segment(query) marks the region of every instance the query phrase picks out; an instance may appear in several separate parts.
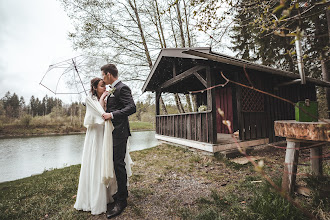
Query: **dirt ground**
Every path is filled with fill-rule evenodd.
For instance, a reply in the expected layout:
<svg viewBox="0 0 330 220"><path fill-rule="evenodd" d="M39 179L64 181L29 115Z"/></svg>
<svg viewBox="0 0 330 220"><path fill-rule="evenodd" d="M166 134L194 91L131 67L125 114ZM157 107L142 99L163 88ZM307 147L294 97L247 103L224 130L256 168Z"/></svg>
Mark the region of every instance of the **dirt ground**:
<svg viewBox="0 0 330 220"><path fill-rule="evenodd" d="M210 198L211 192L216 191L219 195L229 197L234 194L238 199L227 205L234 205L244 209L249 202L251 195L240 187L248 180L253 184L260 184L266 180L258 173L255 170L251 163L242 165L231 162L229 159L206 155L181 148L167 145L161 145L154 148L142 151L132 152L131 155L134 162L133 171L133 175L130 179L128 206L122 214L114 219L182 219L186 216L199 212L201 200ZM261 146L256 148L249 154L260 157L264 162L264 170L273 180L282 176L285 150L281 148L277 148L273 146ZM310 172L308 164L309 150L303 150L300 154L299 161L297 182L303 184L301 180L304 176L304 174ZM97 216L93 216L92 219L106 219L105 214ZM231 212L224 213L225 219L231 219ZM324 151L326 155L330 151L328 147ZM324 163L329 163L329 161L324 161Z"/></svg>

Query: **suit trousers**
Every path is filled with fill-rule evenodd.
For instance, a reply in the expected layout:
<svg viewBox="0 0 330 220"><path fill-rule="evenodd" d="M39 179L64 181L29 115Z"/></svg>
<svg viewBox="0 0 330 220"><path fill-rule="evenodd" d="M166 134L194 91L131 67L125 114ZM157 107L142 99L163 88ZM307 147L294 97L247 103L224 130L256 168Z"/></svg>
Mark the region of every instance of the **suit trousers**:
<svg viewBox="0 0 330 220"><path fill-rule="evenodd" d="M113 154L114 168L117 182L118 190L116 194L117 199L120 200L126 200L128 196L127 183L127 179L126 164L124 160L126 155L127 143L128 137L124 138L114 138L113 141Z"/></svg>

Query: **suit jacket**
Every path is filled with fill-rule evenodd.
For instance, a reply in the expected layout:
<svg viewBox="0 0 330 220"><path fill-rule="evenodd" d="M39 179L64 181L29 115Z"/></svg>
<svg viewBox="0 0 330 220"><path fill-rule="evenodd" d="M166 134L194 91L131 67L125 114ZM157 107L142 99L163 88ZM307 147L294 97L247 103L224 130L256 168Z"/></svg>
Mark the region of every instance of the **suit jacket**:
<svg viewBox="0 0 330 220"><path fill-rule="evenodd" d="M113 94L108 96L107 103L106 112L111 113L112 113L113 117L112 121L114 128L113 133L113 137L114 139L119 138L126 138L131 135L129 125L128 116L136 112L136 107L134 101L132 97L131 91L129 87L120 81L115 86L115 90Z"/></svg>

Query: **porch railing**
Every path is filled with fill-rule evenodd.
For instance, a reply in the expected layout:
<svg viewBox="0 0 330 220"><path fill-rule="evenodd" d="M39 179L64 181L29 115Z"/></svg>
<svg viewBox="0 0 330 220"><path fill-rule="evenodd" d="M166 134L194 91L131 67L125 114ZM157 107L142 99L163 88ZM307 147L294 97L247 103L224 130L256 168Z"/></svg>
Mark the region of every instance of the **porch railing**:
<svg viewBox="0 0 330 220"><path fill-rule="evenodd" d="M192 140L211 143L212 142L211 133L211 129L213 129L211 121L211 117L212 111L207 111L203 112L199 112L178 114L166 115L156 115L156 133L162 135Z"/></svg>

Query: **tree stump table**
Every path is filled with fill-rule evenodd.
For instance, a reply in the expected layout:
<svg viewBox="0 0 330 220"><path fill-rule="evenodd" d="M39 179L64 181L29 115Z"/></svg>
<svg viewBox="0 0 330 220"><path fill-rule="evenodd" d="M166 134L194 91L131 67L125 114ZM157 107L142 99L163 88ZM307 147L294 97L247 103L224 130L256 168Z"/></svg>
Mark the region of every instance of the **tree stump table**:
<svg viewBox="0 0 330 220"><path fill-rule="evenodd" d="M310 144L310 156L312 175L322 175L322 147L328 143L326 142L330 142L330 120L326 120L321 122L300 122L293 120L284 120L282 121L275 121L274 124L275 135L277 136L286 137L287 145L286 150L284 170L282 181L282 190L283 190L289 193L293 192L295 185L296 176L299 153L299 151L301 144L306 142Z"/></svg>

